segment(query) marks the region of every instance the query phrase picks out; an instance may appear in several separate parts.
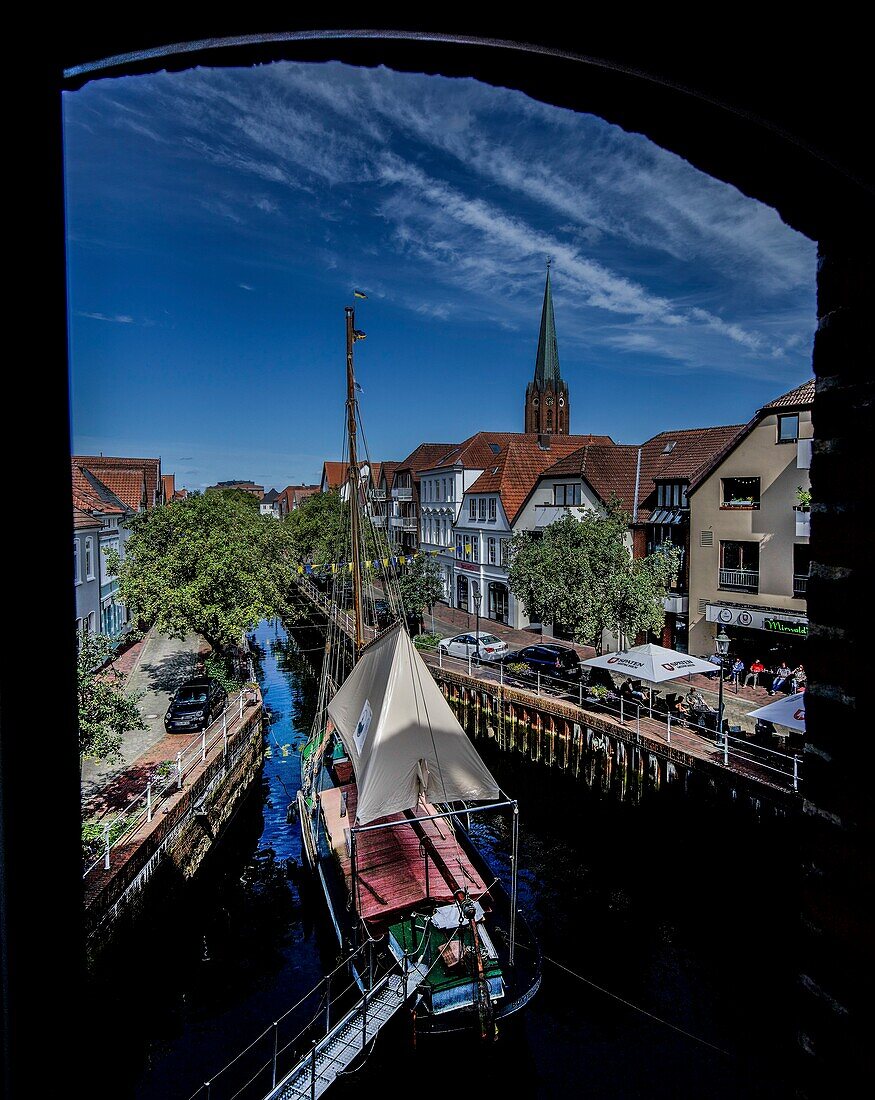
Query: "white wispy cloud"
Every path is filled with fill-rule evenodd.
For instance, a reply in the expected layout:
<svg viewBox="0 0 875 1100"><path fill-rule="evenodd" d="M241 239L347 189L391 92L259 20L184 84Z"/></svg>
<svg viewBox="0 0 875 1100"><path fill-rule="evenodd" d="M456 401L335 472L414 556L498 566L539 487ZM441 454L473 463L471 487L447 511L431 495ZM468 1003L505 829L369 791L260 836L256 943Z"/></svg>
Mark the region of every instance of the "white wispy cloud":
<svg viewBox="0 0 875 1100"><path fill-rule="evenodd" d="M132 316L123 314L109 315L99 312L93 312L77 310L77 315L92 319L97 320L122 324L132 324L136 322Z"/></svg>

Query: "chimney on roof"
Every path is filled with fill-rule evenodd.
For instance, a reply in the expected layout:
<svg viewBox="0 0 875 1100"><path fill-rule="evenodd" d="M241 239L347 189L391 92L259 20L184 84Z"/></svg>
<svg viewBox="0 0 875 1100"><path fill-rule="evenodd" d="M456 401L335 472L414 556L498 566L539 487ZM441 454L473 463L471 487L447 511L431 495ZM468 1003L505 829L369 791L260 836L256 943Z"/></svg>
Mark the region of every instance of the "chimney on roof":
<svg viewBox="0 0 875 1100"><path fill-rule="evenodd" d="M551 437L549 433L538 433L538 444L541 450L550 450L550 439Z"/></svg>

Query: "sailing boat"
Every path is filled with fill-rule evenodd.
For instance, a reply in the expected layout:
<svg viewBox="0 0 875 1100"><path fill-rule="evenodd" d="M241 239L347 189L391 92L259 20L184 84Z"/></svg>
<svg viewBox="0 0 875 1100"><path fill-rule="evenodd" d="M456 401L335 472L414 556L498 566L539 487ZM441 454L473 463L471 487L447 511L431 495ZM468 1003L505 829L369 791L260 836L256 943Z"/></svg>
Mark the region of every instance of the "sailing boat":
<svg viewBox="0 0 875 1100"><path fill-rule="evenodd" d="M321 887L336 936L344 952L374 942L383 962L420 976L413 997L418 1030L436 1033L471 1029L484 1038L494 1038L497 1020L521 1009L536 993L541 981L540 951L517 907L519 813L516 801L505 796L453 713L406 630L396 579L385 577L385 596L400 618L381 631L366 627L363 576L367 514L356 450L358 413L353 365L353 343L362 336L355 327L353 307L346 307L347 349L347 438L350 565L354 604L350 615L332 601L315 723L302 757L302 778L297 803L306 858ZM502 809L510 811L512 844L509 894L465 831L474 814ZM341 654L349 651L352 634L352 668L347 668ZM369 987L364 971L355 977L362 992ZM334 597L348 582L335 578Z"/></svg>

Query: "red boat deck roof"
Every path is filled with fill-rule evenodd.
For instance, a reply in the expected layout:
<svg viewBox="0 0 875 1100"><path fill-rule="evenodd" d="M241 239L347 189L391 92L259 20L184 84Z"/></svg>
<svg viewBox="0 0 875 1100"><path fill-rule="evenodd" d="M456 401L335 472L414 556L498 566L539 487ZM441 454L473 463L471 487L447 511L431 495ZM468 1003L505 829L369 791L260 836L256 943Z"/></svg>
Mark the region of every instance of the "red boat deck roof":
<svg viewBox="0 0 875 1100"><path fill-rule="evenodd" d="M428 856L428 892L426 888L425 856L420 852L420 837L404 815L398 812L384 820L406 823L395 827L358 832L356 838L357 849L358 911L365 921L383 924L428 899L443 904L453 901L453 891L432 858ZM351 864L345 834L355 820L356 808L356 786L352 783L342 787L327 789L319 795L330 844L341 865L347 885L351 890ZM421 821L420 826L460 885L468 887L471 897L479 901L487 891L486 885L451 832L449 819ZM416 812L417 817L437 812L433 806L421 803ZM341 798L346 795L346 813L341 817Z"/></svg>

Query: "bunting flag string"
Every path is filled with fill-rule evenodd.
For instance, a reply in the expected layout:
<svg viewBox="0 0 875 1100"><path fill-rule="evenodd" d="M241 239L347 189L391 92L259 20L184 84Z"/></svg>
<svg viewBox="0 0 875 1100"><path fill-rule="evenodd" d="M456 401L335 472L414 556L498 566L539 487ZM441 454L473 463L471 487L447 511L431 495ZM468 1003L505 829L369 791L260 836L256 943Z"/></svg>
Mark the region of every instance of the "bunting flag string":
<svg viewBox="0 0 875 1100"><path fill-rule="evenodd" d="M363 564L366 571L377 571L381 569L388 569L390 565L395 568L403 566L421 556L434 556L449 551L455 551L455 547L451 545L431 550L420 550L402 555L395 555L380 559L366 560ZM309 563L299 564L296 568L298 575L322 574L330 571L332 575L340 571L352 572L353 561L343 561L318 564Z"/></svg>

